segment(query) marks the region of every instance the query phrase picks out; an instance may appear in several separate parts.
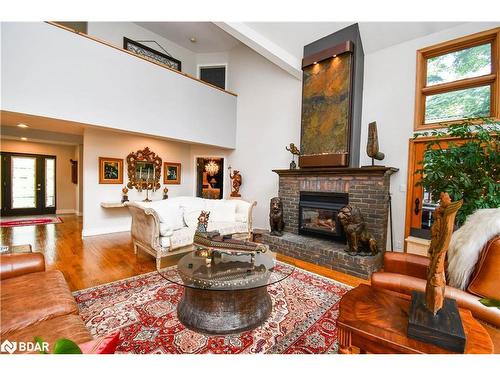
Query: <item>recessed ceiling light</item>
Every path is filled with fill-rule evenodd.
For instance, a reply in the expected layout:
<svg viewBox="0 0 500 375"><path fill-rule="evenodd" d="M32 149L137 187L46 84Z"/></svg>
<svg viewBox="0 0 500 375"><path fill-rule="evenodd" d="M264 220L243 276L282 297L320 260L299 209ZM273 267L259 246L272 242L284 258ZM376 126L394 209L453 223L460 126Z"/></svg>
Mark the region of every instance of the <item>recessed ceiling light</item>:
<svg viewBox="0 0 500 375"><path fill-rule="evenodd" d="M28 128L29 126L23 123L20 123L16 125L19 127L22 128Z"/></svg>
<svg viewBox="0 0 500 375"><path fill-rule="evenodd" d="M318 62L313 62L314 65L318 64Z"/></svg>
<svg viewBox="0 0 500 375"><path fill-rule="evenodd" d="M197 42L197 40L194 36L189 38L190 42L195 43Z"/></svg>
<svg viewBox="0 0 500 375"><path fill-rule="evenodd" d="M22 142L23 141L27 141L28 139L25 137L21 137Z"/></svg>

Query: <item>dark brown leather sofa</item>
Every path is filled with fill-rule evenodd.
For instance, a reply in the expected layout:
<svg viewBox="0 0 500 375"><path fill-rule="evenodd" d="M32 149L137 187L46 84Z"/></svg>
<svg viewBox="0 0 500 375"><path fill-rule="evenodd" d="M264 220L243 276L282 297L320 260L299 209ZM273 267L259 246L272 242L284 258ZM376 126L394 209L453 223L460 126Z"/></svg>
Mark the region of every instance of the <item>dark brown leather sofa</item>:
<svg viewBox="0 0 500 375"><path fill-rule="evenodd" d="M495 353L500 353L500 309L485 306L478 301L482 298L488 298L500 300L500 235L495 237L486 244L476 265L466 290L461 290L448 286L444 289L446 297L455 299L460 307L470 310L474 317L481 322L490 335L495 347ZM424 292L427 278L427 269L430 263L429 258L422 256L404 253L393 253L384 254L384 272L377 272L372 274L371 279L372 286L390 290L409 295L414 290Z"/></svg>
<svg viewBox="0 0 500 375"><path fill-rule="evenodd" d="M67 338L77 343L82 343L93 339L78 314L78 307L67 285L62 272L55 270L45 271L44 255L40 253L27 253L25 254L5 254L0 256L0 337L0 343L7 339L12 342L34 342L34 336L40 336L45 341L49 343L49 349L53 347L54 342L61 338Z"/></svg>

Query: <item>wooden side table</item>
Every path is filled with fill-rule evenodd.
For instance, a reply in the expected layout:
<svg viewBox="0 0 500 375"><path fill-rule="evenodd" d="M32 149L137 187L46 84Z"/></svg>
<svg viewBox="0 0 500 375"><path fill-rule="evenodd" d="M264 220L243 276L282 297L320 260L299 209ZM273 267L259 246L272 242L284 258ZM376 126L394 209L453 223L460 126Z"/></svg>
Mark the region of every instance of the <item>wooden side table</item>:
<svg viewBox="0 0 500 375"><path fill-rule="evenodd" d="M340 303L340 314L337 322L339 347L339 354L351 354L353 347L359 348L361 353L390 353L415 354L419 353L440 354L451 354L454 353L434 345L415 340L407 337L408 315L411 297L390 291L376 288L366 285L360 285L344 295ZM474 318L469 310L459 309L466 336L465 354L477 353L488 354L493 353L493 343L485 328Z"/></svg>

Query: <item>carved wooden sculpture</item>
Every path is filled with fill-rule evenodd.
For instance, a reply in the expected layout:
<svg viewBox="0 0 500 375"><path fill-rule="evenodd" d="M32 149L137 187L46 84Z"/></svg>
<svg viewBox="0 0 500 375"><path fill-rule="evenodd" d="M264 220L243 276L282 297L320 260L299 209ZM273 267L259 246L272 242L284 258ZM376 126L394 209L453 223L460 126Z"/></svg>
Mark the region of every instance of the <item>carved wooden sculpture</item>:
<svg viewBox="0 0 500 375"><path fill-rule="evenodd" d="M454 220L457 212L462 205L463 200L452 202L447 193L441 193L440 198L440 204L434 212L434 222L431 228L431 243L429 249L429 255L431 259L431 263L429 268L426 287L426 308L435 315L443 306L446 282L445 271L445 262L446 256L454 226Z"/></svg>
<svg viewBox="0 0 500 375"><path fill-rule="evenodd" d="M417 292L412 292L412 298L409 315L408 336L415 339L426 342L454 351L463 353L465 346L465 336L456 301L444 297L446 284L445 269L445 259L454 226L454 220L457 212L462 205L463 201L452 202L447 193L441 193L439 206L434 212L434 222L431 228L431 241L429 252L431 260L428 272L425 294Z"/></svg>
<svg viewBox="0 0 500 375"><path fill-rule="evenodd" d="M232 197L241 197L240 193L239 192L241 186L242 180L241 173L237 170L233 170L235 171L230 172L230 177L232 181L232 191L230 195Z"/></svg>
<svg viewBox="0 0 500 375"><path fill-rule="evenodd" d="M378 135L376 122L371 122L368 126L368 132L367 151L367 155L372 158L372 167L374 164L374 159L383 160L385 156L385 154L379 151Z"/></svg>

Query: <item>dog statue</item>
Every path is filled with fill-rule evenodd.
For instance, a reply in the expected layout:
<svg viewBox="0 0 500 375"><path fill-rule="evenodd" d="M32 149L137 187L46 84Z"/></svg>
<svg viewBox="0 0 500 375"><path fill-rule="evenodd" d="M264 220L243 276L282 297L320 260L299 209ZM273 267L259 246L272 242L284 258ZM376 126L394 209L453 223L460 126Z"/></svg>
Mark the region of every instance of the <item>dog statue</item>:
<svg viewBox="0 0 500 375"><path fill-rule="evenodd" d="M270 215L269 213L270 225L271 230L270 234L276 236L282 236L284 228L283 213L283 207L281 199L278 197L273 197L270 202Z"/></svg>
<svg viewBox="0 0 500 375"><path fill-rule="evenodd" d="M378 253L377 241L375 239L369 231L359 208L349 205L347 205L339 211L338 217L342 225L347 237L348 248L347 252L351 255L365 255L368 253L373 256Z"/></svg>

